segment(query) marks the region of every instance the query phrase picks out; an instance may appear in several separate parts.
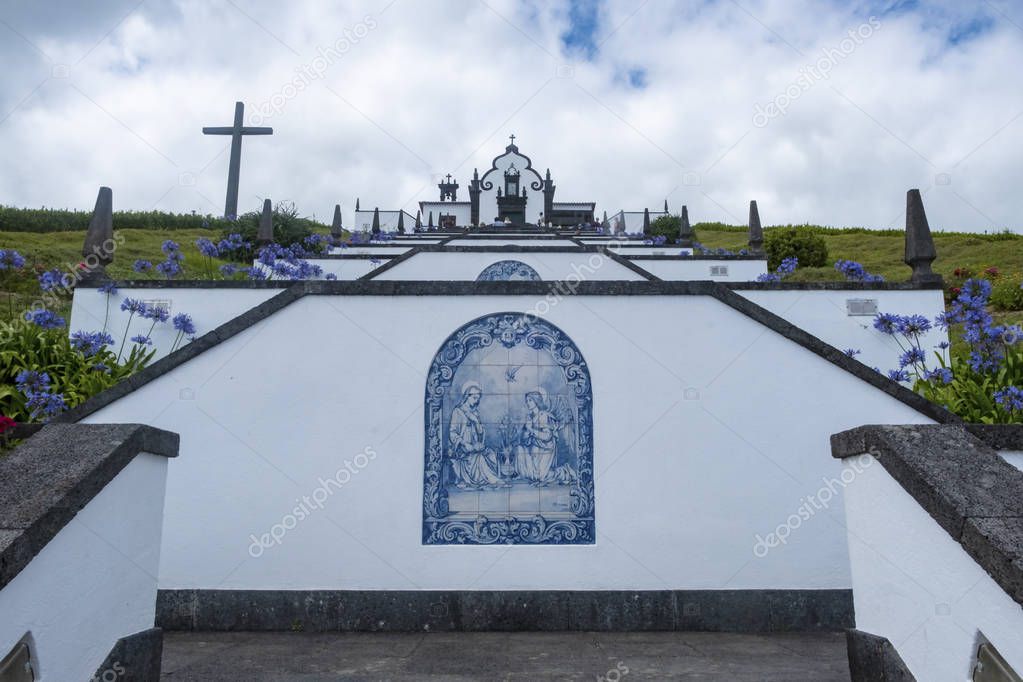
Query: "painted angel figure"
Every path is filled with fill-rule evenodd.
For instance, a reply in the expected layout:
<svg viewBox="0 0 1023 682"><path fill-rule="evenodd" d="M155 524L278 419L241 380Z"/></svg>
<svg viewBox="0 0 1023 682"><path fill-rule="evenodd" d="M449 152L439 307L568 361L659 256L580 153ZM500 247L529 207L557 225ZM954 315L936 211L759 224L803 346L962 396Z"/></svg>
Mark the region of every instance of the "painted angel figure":
<svg viewBox="0 0 1023 682"><path fill-rule="evenodd" d="M462 386L462 398L452 412L449 427L449 457L456 479L456 486L460 488L495 486L505 485L499 474L500 469L496 453L491 449L487 448L485 440L486 433L478 412L479 403L482 397L482 388L476 381L469 381Z"/></svg>
<svg viewBox="0 0 1023 682"><path fill-rule="evenodd" d="M527 412L526 420L521 429L518 445L515 449L515 469L519 476L535 484L543 484L551 479L553 466L556 459L557 447L558 420L550 409L546 392L541 388L528 392L524 398Z"/></svg>

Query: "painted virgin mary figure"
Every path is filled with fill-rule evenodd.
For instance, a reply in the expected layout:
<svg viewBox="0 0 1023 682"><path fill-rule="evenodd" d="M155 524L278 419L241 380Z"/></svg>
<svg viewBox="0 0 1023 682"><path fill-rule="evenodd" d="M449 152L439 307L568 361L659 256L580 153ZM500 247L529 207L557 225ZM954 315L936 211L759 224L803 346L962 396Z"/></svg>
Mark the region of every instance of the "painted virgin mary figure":
<svg viewBox="0 0 1023 682"><path fill-rule="evenodd" d="M518 475L531 482L538 484L547 482L553 478L552 468L555 462L558 424L548 404L547 394L541 387L526 394L525 401L527 416L520 433L519 444L515 449L515 468Z"/></svg>
<svg viewBox="0 0 1023 682"><path fill-rule="evenodd" d="M499 475L499 465L496 453L485 445L485 430L477 410L482 396L482 388L477 382L471 381L462 385L462 396L457 406L453 409L449 426L449 457L456 480L456 486L460 488L475 487L498 486L504 484Z"/></svg>

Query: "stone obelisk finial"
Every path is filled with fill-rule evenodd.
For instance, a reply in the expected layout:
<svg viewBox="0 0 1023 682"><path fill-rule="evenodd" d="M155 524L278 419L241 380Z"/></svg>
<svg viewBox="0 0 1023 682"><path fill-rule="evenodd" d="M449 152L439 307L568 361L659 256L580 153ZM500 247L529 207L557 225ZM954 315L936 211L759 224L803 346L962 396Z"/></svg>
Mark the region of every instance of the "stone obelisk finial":
<svg viewBox="0 0 1023 682"><path fill-rule="evenodd" d="M330 232L331 236L338 238L342 236L343 231L341 207L340 204L336 204L335 207Z"/></svg>
<svg viewBox="0 0 1023 682"><path fill-rule="evenodd" d="M257 240L260 244L267 244L272 242L274 238L273 232L272 209L272 201L267 197L264 201L258 227Z"/></svg>
<svg viewBox="0 0 1023 682"><path fill-rule="evenodd" d="M415 223L415 231L419 231L423 228L421 217L421 210L417 210L417 213Z"/></svg>
<svg viewBox="0 0 1023 682"><path fill-rule="evenodd" d="M107 278L105 267L112 262L115 245L113 238L112 213L112 190L108 187L100 187L93 213L89 223L82 250L82 254L87 269L82 280L102 280Z"/></svg>
<svg viewBox="0 0 1023 682"><path fill-rule="evenodd" d="M680 240L691 240L694 235L690 222L687 205L683 205L681 210L680 227Z"/></svg>
<svg viewBox="0 0 1023 682"><path fill-rule="evenodd" d="M404 217L404 211L400 209L399 212L399 217L397 225L397 232L400 234L405 234Z"/></svg>
<svg viewBox="0 0 1023 682"><path fill-rule="evenodd" d="M750 202L748 229L748 241L749 251L754 255L764 255L763 238L763 233L756 200Z"/></svg>
<svg viewBox="0 0 1023 682"><path fill-rule="evenodd" d="M648 234L650 229L650 221L649 208L644 208L643 229L643 235Z"/></svg>
<svg viewBox="0 0 1023 682"><path fill-rule="evenodd" d="M912 189L907 192L907 199L904 262L912 268L911 281L918 284L938 282L942 281L941 275L934 273L931 268L931 263L936 259L936 250L919 189Z"/></svg>
<svg viewBox="0 0 1023 682"><path fill-rule="evenodd" d="M380 233L381 230L380 225L379 207L374 208L371 230L372 234L376 235Z"/></svg>

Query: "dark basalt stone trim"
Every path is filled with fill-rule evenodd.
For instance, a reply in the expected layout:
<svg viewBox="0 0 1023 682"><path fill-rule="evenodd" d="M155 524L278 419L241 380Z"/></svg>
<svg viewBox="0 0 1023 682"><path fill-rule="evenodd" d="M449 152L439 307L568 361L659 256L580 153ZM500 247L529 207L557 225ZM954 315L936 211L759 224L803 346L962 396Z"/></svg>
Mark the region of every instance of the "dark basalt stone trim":
<svg viewBox="0 0 1023 682"><path fill-rule="evenodd" d="M295 591L261 590L185 590L159 590L157 601L157 624L167 630L212 631L273 631L286 630L359 632L512 631L659 631L786 632L839 631L853 626L852 590L795 590L528 591L360 591L338 590Z"/></svg>
<svg viewBox="0 0 1023 682"><path fill-rule="evenodd" d="M346 244L343 248L347 249L366 248L410 248L411 244L401 243L394 243L399 240L393 240L385 242L362 243L356 244ZM335 246L331 248L340 248L342 247ZM416 240L408 240L412 242Z"/></svg>
<svg viewBox="0 0 1023 682"><path fill-rule="evenodd" d="M352 281L313 281L281 283L289 286L284 291L159 360L128 379L94 396L81 405L59 416L55 421L75 422L100 409L269 316L305 295L396 296L524 295L543 297L547 295L622 296L700 295L711 296L854 375L934 420L945 423L962 421L956 416L905 387L876 372L805 331L718 283L710 281L591 281L571 282L531 281L509 282L432 281L376 280L370 278L419 252L417 248L394 259L360 279Z"/></svg>
<svg viewBox="0 0 1023 682"><path fill-rule="evenodd" d="M652 281L660 281L660 278L656 276L629 260L619 255L609 248L603 247L602 252L613 261L642 276L646 279Z"/></svg>
<svg viewBox="0 0 1023 682"><path fill-rule="evenodd" d="M881 637L855 629L849 629L846 634L848 659L849 663L851 682L916 682L916 678L910 672L894 647L887 638Z"/></svg>
<svg viewBox="0 0 1023 682"><path fill-rule="evenodd" d="M705 255L657 254L640 254L632 255L625 253L624 257L633 260L676 261L757 261L766 262L766 258L762 256L738 255L733 256L712 254ZM629 248L629 246L617 247L620 248Z"/></svg>
<svg viewBox="0 0 1023 682"><path fill-rule="evenodd" d="M104 661L93 675L92 679L102 681L115 679L119 682L159 682L162 667L163 633L160 628L150 628L133 634L118 640Z"/></svg>
<svg viewBox="0 0 1023 682"><path fill-rule="evenodd" d="M137 424L51 424L0 459L0 568L0 590L10 583L62 528L141 452L170 457L178 456L179 437L175 433Z"/></svg>
<svg viewBox="0 0 1023 682"><path fill-rule="evenodd" d="M995 450L1023 450L1023 424L998 424L994 425L982 424L967 424L966 427L969 432Z"/></svg>
<svg viewBox="0 0 1023 682"><path fill-rule="evenodd" d="M154 279L152 280L119 280L114 282L117 289L285 289L295 285L295 281L283 280L165 280ZM84 286L80 284L75 287L79 289L97 288L96 284Z"/></svg>
<svg viewBox="0 0 1023 682"><path fill-rule="evenodd" d="M323 260L335 260L358 259L370 260L373 259L391 259L397 257L402 254L364 254L342 253L340 254L335 254L319 255L314 258L306 259L311 262ZM415 248L413 247L402 247L405 248Z"/></svg>
<svg viewBox="0 0 1023 682"><path fill-rule="evenodd" d="M761 282L752 281L748 282L727 282L723 284L734 290L816 290L839 291L899 291L922 290L939 290L943 288L940 282L920 284L908 281L904 282L878 282L874 283L860 282L827 281L815 282Z"/></svg>
<svg viewBox="0 0 1023 682"><path fill-rule="evenodd" d="M520 239L527 238L531 241L570 240L572 235L563 235L545 232L524 232L520 235L515 234L507 235L482 234L480 233L470 232L452 237L455 239L467 239L477 241L496 241L512 239Z"/></svg>
<svg viewBox="0 0 1023 682"><path fill-rule="evenodd" d="M868 453L874 456L888 472L969 555L1018 603L1023 605L1023 473L1003 460L996 451L971 434L962 425L923 425L891 426L869 425L834 434L831 439L833 457L842 458Z"/></svg>

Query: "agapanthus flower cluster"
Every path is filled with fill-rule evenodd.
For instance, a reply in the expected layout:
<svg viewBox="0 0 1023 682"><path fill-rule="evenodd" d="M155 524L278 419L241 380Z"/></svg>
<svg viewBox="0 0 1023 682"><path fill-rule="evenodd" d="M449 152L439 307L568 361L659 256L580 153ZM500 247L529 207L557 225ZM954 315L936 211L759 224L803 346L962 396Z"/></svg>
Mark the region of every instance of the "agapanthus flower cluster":
<svg viewBox="0 0 1023 682"><path fill-rule="evenodd" d="M178 244L172 240L165 240L160 248L165 255L165 260L155 266L156 271L163 275L169 280L182 272L184 257Z"/></svg>
<svg viewBox="0 0 1023 682"><path fill-rule="evenodd" d="M857 262L848 260L837 260L834 266L834 268L846 276L847 281L864 282L884 282L883 276L874 274L867 272L863 265Z"/></svg>
<svg viewBox="0 0 1023 682"><path fill-rule="evenodd" d="M238 233L230 233L216 245L218 252L225 255L234 252L251 248L251 244L243 239L242 235Z"/></svg>
<svg viewBox="0 0 1023 682"><path fill-rule="evenodd" d="M694 242L693 245L694 252L699 255L736 256L735 252L722 248L713 249L705 246L699 242ZM748 252L744 248L738 255L748 255Z"/></svg>
<svg viewBox="0 0 1023 682"><path fill-rule="evenodd" d="M294 281L312 279L322 276L323 272L321 267L310 263L303 259L309 254L299 245L284 247L274 242L261 248L256 259L264 268L251 268L248 273L250 279L257 279L266 278L269 272L269 278Z"/></svg>
<svg viewBox="0 0 1023 682"><path fill-rule="evenodd" d="M798 258L793 256L783 259L774 273L768 273L762 274L757 277L757 281L764 282L780 282L794 272L798 266Z"/></svg>
<svg viewBox="0 0 1023 682"><path fill-rule="evenodd" d="M116 295L118 292L116 285L112 280L103 284L98 287L98 292L109 295Z"/></svg>
<svg viewBox="0 0 1023 682"><path fill-rule="evenodd" d="M53 269L39 274L38 279L42 291L46 292L65 287L64 281L65 273L58 269Z"/></svg>
<svg viewBox="0 0 1023 682"><path fill-rule="evenodd" d="M217 244L215 244L209 239L204 237L196 240L195 244L200 253L205 256L211 258L216 258L220 256L220 252Z"/></svg>
<svg viewBox="0 0 1023 682"><path fill-rule="evenodd" d="M133 270L137 273L142 273L147 272L153 269L153 265L150 261L142 259L137 259L133 265Z"/></svg>
<svg viewBox="0 0 1023 682"><path fill-rule="evenodd" d="M51 379L47 373L31 370L23 370L15 376L15 387L26 397L26 406L30 412L30 418L35 419L42 416L47 421L67 408L64 396L51 390Z"/></svg>
<svg viewBox="0 0 1023 682"><path fill-rule="evenodd" d="M105 347L113 344L114 340L110 335L103 331L91 332L87 332L80 330L73 333L70 338L70 342L73 348L79 351L87 358L94 356L98 353Z"/></svg>
<svg viewBox="0 0 1023 682"><path fill-rule="evenodd" d="M1009 386L994 393L994 401L1007 412L1023 412L1023 388L1015 386Z"/></svg>
<svg viewBox="0 0 1023 682"><path fill-rule="evenodd" d="M13 249L0 249L0 271L7 270L17 270L22 269L25 265L25 258L17 251Z"/></svg>
<svg viewBox="0 0 1023 682"><path fill-rule="evenodd" d="M42 329L55 329L64 327L66 324L64 318L51 311L44 309L33 309L26 312L24 316L26 320Z"/></svg>
<svg viewBox="0 0 1023 682"><path fill-rule="evenodd" d="M956 324L963 324L963 338L972 346L968 361L974 372L997 371L1005 357L1005 346L1020 342L1020 328L1012 326L994 325L992 317L986 308L992 287L989 281L982 279L970 279L964 283L958 295L951 303L947 312L938 318L938 324L946 328Z"/></svg>
<svg viewBox="0 0 1023 682"><path fill-rule="evenodd" d="M175 315L172 321L174 329L185 335L190 336L194 335L196 331L192 318L187 313L180 313Z"/></svg>
<svg viewBox="0 0 1023 682"><path fill-rule="evenodd" d="M656 235L646 239L643 244L647 245L660 246L665 244L667 240L666 236L662 235Z"/></svg>

